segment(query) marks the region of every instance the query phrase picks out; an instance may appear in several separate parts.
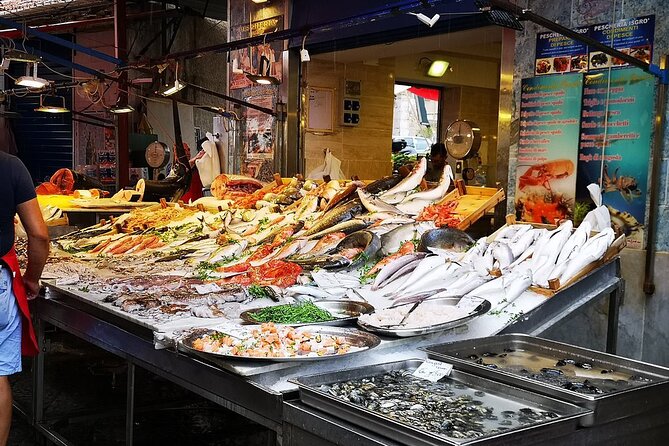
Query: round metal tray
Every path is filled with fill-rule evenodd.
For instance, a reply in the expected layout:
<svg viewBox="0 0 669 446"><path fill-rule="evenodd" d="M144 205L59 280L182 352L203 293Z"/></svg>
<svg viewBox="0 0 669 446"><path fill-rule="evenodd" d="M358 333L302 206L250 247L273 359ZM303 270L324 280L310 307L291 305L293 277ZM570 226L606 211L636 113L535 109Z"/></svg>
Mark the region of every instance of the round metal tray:
<svg viewBox="0 0 669 446"><path fill-rule="evenodd" d="M384 335L396 337L408 337L428 334L454 328L465 324L475 318L489 311L491 307L491 303L483 298L482 301L471 313L464 317L443 323L417 328L398 328L382 326L375 326L363 323L359 319L357 323L360 327L368 331ZM440 303L446 306L454 306L460 301L461 297L445 297L433 299L428 299L423 302L432 304ZM411 302L407 305L414 305Z"/></svg>
<svg viewBox="0 0 669 446"><path fill-rule="evenodd" d="M321 325L336 326L342 326L354 323L361 314L366 314L374 312L374 307L366 302L362 302L349 300L322 300L312 302L317 306L328 311L333 315L340 314L348 315L344 317L337 317L330 321L306 323L281 324L275 323L276 325L303 326ZM262 323L251 318L250 314L268 307L256 308L247 310L241 313L240 317L244 322L257 325Z"/></svg>
<svg viewBox="0 0 669 446"><path fill-rule="evenodd" d="M230 355L212 352L205 352L194 348L193 343L196 339L209 334L218 333L222 333L217 330L203 328L194 330L179 341L179 344L187 351L192 352L198 355L210 356L219 358L249 360L257 361L290 362L304 362L324 360L348 356L367 351L379 345L381 341L379 337L373 334L353 328L345 328L317 325L313 325L308 327L296 327L296 331L307 331L314 334L328 335L344 337L348 343L361 349L342 354L326 355L322 356L268 357L251 357ZM258 329L249 327L248 330L235 330L235 337L244 332L248 332Z"/></svg>

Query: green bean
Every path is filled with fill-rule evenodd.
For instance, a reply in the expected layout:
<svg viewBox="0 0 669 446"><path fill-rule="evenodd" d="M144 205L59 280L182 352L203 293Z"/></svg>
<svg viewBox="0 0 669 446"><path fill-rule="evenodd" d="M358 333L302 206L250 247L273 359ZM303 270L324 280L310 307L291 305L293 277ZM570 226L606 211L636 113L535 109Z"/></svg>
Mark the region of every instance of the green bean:
<svg viewBox="0 0 669 446"><path fill-rule="evenodd" d="M311 323L316 322L325 322L335 319L328 311L321 308L309 301L304 303L267 307L249 314L250 318L257 322L272 322L280 324Z"/></svg>

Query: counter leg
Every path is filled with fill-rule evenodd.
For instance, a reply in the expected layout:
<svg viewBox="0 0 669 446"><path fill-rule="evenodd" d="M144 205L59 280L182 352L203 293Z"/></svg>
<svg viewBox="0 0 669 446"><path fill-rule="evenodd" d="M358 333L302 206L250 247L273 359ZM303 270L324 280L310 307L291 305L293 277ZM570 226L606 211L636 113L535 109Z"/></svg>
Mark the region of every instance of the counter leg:
<svg viewBox="0 0 669 446"><path fill-rule="evenodd" d="M608 323L607 328L606 353L616 354L617 348L619 317L619 309L624 291L624 283L621 278L618 285L609 295Z"/></svg>
<svg viewBox="0 0 669 446"><path fill-rule="evenodd" d="M34 326L36 333L36 337L38 342L39 352L37 356L33 358L33 368L32 373L33 385L31 421L33 426L42 423L44 418L44 369L45 355L44 322L35 317Z"/></svg>
<svg viewBox="0 0 669 446"><path fill-rule="evenodd" d="M131 446L133 443L134 417L134 397L135 375L135 365L130 361L128 361L127 368L127 388L126 411L126 445Z"/></svg>

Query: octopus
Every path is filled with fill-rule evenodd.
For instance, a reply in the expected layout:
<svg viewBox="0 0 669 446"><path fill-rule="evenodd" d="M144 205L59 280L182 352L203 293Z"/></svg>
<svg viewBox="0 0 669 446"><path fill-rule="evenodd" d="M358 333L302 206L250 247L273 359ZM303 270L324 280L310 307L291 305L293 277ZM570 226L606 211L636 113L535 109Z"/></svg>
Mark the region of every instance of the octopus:
<svg viewBox="0 0 669 446"><path fill-rule="evenodd" d="M635 198L641 197L642 193L638 187L637 179L631 176L618 175L619 168L616 168L613 175L609 177L608 169L608 165L605 164L603 173L604 177L603 185L604 193L618 191L627 202L631 202Z"/></svg>
<svg viewBox="0 0 669 446"><path fill-rule="evenodd" d="M607 205L611 218L612 224L617 233L623 233L626 237L630 237L635 233L640 231L642 227L641 223L632 215L628 212L622 212L608 205Z"/></svg>

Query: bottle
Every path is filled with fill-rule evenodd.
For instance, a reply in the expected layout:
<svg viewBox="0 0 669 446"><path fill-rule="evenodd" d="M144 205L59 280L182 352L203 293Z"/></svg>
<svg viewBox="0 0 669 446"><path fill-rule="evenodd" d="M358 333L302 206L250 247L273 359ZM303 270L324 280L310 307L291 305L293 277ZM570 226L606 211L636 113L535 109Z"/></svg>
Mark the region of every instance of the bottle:
<svg viewBox="0 0 669 446"><path fill-rule="evenodd" d="M486 186L487 176L487 166L481 164L481 159L482 158L478 157L478 164L476 169L475 170L475 181L476 185L481 186Z"/></svg>

